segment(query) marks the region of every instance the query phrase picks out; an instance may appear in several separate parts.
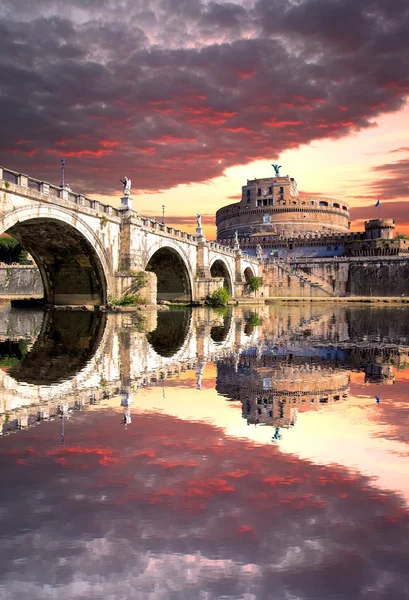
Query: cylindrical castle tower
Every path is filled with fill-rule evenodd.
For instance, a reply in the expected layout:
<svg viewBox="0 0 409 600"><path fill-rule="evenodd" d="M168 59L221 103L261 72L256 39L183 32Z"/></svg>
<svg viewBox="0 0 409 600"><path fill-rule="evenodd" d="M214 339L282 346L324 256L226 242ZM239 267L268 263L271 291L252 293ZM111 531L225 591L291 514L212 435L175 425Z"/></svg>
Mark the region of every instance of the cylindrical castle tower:
<svg viewBox="0 0 409 600"><path fill-rule="evenodd" d="M341 234L349 232L350 222L350 212L348 203L330 198L298 196L297 182L292 177L276 175L268 178L248 180L246 185L242 187L242 197L240 202L228 205L218 210L216 214L217 235L218 241L233 239L237 230L239 238L257 238L261 235L276 236L280 238L285 238L319 234L324 236L336 233Z"/></svg>

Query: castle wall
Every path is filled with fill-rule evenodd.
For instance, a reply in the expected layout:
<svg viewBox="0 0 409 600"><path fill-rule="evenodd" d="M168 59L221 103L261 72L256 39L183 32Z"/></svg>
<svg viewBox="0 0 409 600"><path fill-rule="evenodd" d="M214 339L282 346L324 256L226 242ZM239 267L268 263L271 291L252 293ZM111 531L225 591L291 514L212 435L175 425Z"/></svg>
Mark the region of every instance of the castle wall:
<svg viewBox="0 0 409 600"><path fill-rule="evenodd" d="M349 265L349 270L346 293L352 296L374 296L397 297L402 295L409 296L409 261L381 261L383 262L359 263L353 263Z"/></svg>

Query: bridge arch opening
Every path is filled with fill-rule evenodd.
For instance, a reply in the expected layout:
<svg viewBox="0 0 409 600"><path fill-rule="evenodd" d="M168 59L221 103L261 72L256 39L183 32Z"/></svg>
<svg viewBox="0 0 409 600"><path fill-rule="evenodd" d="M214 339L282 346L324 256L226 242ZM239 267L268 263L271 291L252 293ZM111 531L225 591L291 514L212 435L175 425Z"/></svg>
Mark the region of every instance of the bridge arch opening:
<svg viewBox="0 0 409 600"><path fill-rule="evenodd" d="M229 334L231 328L232 322L232 312L230 309L223 317L223 325L214 326L211 328L210 335L211 339L217 344L222 344L227 338Z"/></svg>
<svg viewBox="0 0 409 600"><path fill-rule="evenodd" d="M244 271L244 275L245 281L247 284L249 283L251 278L255 276L254 273L250 267L247 267Z"/></svg>
<svg viewBox="0 0 409 600"><path fill-rule="evenodd" d="M192 316L191 309L182 309L163 312L158 312L157 319L157 326L155 330L147 334L148 342L158 355L164 357L173 357L183 346L188 335Z"/></svg>
<svg viewBox="0 0 409 600"><path fill-rule="evenodd" d="M157 299L160 300L186 302L192 302L192 288L188 269L184 260L178 252L170 247L163 247L156 251L149 260L146 269L155 273L157 277Z"/></svg>
<svg viewBox="0 0 409 600"><path fill-rule="evenodd" d="M21 360L17 361L8 371L8 375L16 381L34 385L48 386L69 380L80 372L88 364L99 348L106 325L107 315L101 311L81 311L71 312L50 310L45 312L41 330L32 347L23 353Z"/></svg>
<svg viewBox="0 0 409 600"><path fill-rule="evenodd" d="M222 260L218 259L210 266L210 272L212 277L223 277L223 288L224 286L232 297L233 294L233 289L231 277L228 269L225 263Z"/></svg>
<svg viewBox="0 0 409 600"><path fill-rule="evenodd" d="M39 269L43 281L45 299L47 303L55 305L104 305L107 301L107 282L103 266L95 248L83 233L70 224L58 219L38 217L19 220L5 231L19 241L24 248L31 254Z"/></svg>

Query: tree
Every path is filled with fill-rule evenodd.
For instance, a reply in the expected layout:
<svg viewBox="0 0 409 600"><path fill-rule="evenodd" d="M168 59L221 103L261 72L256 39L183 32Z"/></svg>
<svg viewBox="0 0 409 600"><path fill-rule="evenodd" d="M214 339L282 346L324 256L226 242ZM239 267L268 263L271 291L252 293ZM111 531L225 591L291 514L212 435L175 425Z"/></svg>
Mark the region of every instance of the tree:
<svg viewBox="0 0 409 600"><path fill-rule="evenodd" d="M254 276L253 276L249 278L248 284L251 290L251 291L256 292L260 289L262 281L260 277Z"/></svg>

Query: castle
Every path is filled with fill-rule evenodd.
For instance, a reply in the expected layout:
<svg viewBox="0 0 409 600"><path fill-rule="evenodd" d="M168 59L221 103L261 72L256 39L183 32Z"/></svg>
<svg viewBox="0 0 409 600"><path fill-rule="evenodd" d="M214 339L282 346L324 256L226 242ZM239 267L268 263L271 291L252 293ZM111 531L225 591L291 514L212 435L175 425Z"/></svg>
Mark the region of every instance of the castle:
<svg viewBox="0 0 409 600"><path fill-rule="evenodd" d="M218 210L216 214L217 238L219 243L232 246L236 240L245 253L263 258L321 258L343 256L375 256L404 254L409 252L409 240L395 237L395 221L391 219L373 219L365 222L365 232L350 232L350 209L347 202L325 197L303 196L299 194L296 180L292 177L279 175L279 166L273 165L276 171L275 176L259 179L247 180L247 184L242 187L242 196L239 202L228 205Z"/></svg>

